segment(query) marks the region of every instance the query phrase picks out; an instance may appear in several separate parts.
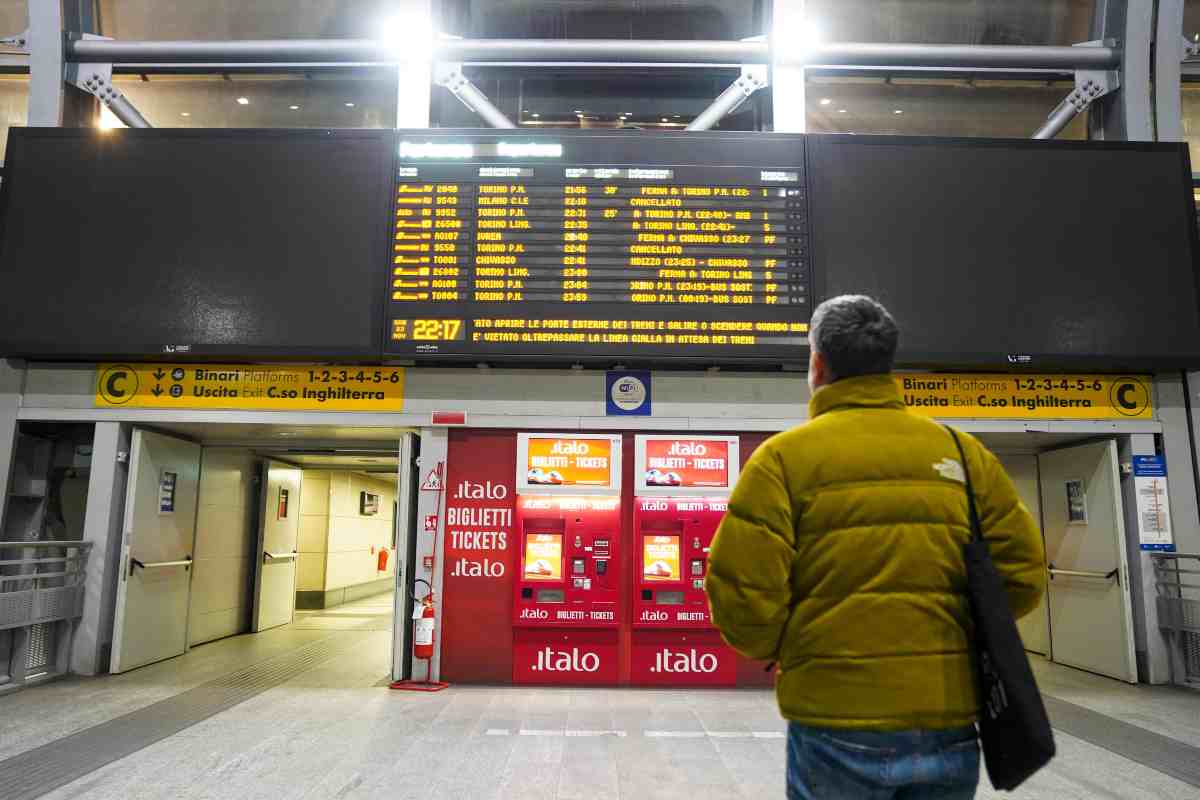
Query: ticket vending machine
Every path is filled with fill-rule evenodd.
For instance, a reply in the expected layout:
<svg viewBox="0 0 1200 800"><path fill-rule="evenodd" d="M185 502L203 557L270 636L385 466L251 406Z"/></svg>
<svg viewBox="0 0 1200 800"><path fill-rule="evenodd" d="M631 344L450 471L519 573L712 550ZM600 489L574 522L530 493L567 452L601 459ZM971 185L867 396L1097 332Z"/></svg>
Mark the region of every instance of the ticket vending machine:
<svg viewBox="0 0 1200 800"><path fill-rule="evenodd" d="M513 611L513 681L519 684L613 685L619 677L620 538L621 534L620 481L621 436L617 435L575 435L520 433L518 438L516 523L517 539Z"/></svg>
<svg viewBox="0 0 1200 800"><path fill-rule="evenodd" d="M649 435L636 437L634 533L636 546L631 651L631 681L638 685L688 685L733 686L737 677L737 655L721 639L711 622L704 586L710 546L726 507L739 470L739 441L737 437L686 437Z"/></svg>

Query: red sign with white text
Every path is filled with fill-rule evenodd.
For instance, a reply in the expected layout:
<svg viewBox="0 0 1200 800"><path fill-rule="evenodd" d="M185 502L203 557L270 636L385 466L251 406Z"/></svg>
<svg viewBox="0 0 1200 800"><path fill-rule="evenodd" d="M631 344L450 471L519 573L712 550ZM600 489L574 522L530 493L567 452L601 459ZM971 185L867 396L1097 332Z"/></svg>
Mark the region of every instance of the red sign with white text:
<svg viewBox="0 0 1200 800"><path fill-rule="evenodd" d="M682 438L678 439L648 438L645 442L644 464L640 465L646 487L695 488L730 488L730 444L727 440Z"/></svg>
<svg viewBox="0 0 1200 800"><path fill-rule="evenodd" d="M631 680L635 685L666 686L734 686L737 678L737 657L735 651L724 645L716 631L675 632L646 630L633 632L632 645Z"/></svg>
<svg viewBox="0 0 1200 800"><path fill-rule="evenodd" d="M618 679L618 633L614 630L562 630L514 629L513 634L513 682L518 684L615 685Z"/></svg>
<svg viewBox="0 0 1200 800"><path fill-rule="evenodd" d="M516 458L516 437L513 433L470 430L450 431L445 514L443 523L444 557L443 619L437 638L441 641L441 674L444 679L459 682L507 682L511 675L508 655L512 646L509 605L514 577L512 573L513 551L520 547L514 531L515 484L512 466ZM426 529L437 529L437 518L424 520Z"/></svg>

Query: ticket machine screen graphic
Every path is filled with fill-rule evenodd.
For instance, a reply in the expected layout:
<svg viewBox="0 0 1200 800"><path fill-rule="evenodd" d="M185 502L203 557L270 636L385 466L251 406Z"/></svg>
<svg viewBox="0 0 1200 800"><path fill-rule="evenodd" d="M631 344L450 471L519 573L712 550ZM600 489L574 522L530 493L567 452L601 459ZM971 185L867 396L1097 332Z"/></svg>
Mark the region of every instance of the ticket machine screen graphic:
<svg viewBox="0 0 1200 800"><path fill-rule="evenodd" d="M644 535L642 541L642 572L643 580L648 583L677 583L681 580L680 561L680 535Z"/></svg>
<svg viewBox="0 0 1200 800"><path fill-rule="evenodd" d="M563 535L559 533L527 533L525 537L524 555L522 565L523 580L538 582L552 582L561 583L563 578L563 550L562 543Z"/></svg>

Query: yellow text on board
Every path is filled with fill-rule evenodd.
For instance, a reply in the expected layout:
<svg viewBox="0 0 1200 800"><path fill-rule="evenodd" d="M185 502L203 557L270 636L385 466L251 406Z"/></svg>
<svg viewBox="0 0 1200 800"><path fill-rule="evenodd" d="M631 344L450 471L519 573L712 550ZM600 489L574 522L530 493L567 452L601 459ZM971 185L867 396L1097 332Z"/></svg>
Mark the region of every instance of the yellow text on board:
<svg viewBox="0 0 1200 800"><path fill-rule="evenodd" d="M1153 417L1151 388L1153 379L1146 375L979 374L898 373L894 376L908 410L932 417L949 418L1062 419L1149 419Z"/></svg>
<svg viewBox="0 0 1200 800"><path fill-rule="evenodd" d="M106 363L98 365L95 401L97 407L241 409L274 410L309 410L397 412L403 409L404 368L369 366L186 364L128 364Z"/></svg>

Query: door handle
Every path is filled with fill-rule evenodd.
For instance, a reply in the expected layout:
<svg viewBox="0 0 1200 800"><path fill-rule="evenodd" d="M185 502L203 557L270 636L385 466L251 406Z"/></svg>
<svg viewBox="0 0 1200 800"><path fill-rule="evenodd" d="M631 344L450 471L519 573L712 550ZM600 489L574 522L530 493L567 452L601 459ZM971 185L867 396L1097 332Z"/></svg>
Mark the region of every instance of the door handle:
<svg viewBox="0 0 1200 800"><path fill-rule="evenodd" d="M278 554L263 550L263 562L268 563L269 561L284 560L295 560L298 554L294 551L290 553Z"/></svg>
<svg viewBox="0 0 1200 800"><path fill-rule="evenodd" d="M185 566L185 569L190 567L192 560L191 555L185 555L183 559L171 561L151 562L144 562L135 558L130 557L130 575L133 576L135 568L148 569L177 566Z"/></svg>
<svg viewBox="0 0 1200 800"><path fill-rule="evenodd" d="M1116 578L1119 585L1119 569L1115 568L1108 572L1068 570L1059 569L1055 568L1054 563L1048 564L1048 571L1051 581L1057 575L1098 579L1109 580Z"/></svg>

